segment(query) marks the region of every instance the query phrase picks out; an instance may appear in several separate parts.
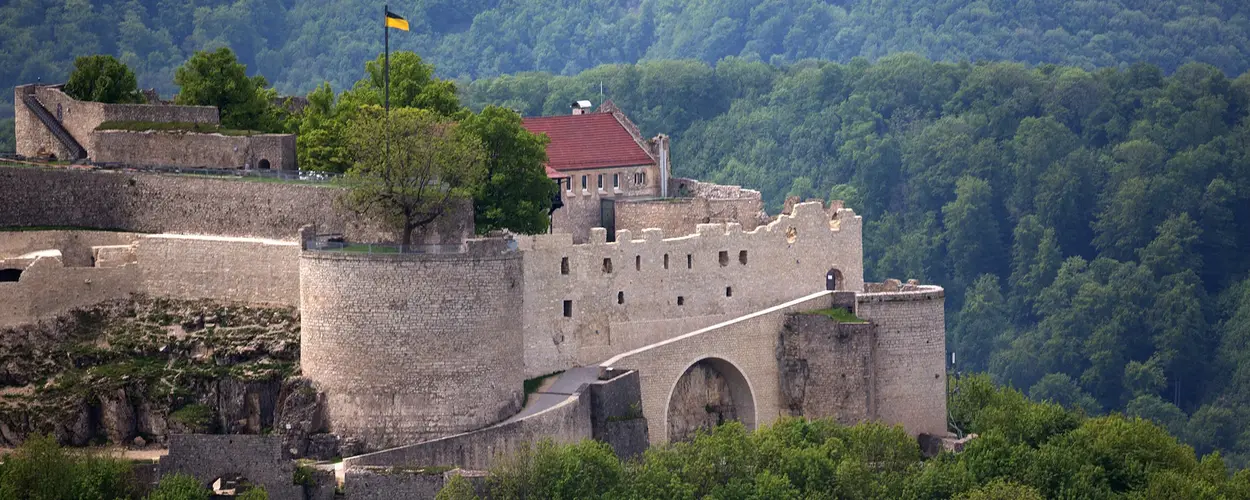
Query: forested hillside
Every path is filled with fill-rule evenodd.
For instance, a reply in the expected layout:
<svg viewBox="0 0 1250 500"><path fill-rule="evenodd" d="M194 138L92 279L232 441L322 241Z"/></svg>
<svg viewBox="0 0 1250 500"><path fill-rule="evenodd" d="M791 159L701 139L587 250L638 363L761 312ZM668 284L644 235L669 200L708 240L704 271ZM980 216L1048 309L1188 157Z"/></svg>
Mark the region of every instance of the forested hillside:
<svg viewBox="0 0 1250 500"><path fill-rule="evenodd" d="M813 58L844 62L860 55L872 59L900 51L913 51L935 60L1012 60L1030 63L1061 63L1091 69L1140 61L1157 64L1169 72L1189 61L1210 63L1231 75L1250 69L1250 4L1240 0L1090 0L1086 1L948 0L419 0L392 3L390 8L412 20L412 32L393 34L392 48L415 51L436 65L444 77L475 78L527 71L573 74L603 64L653 59L696 58L710 64L730 55L777 63ZM0 6L0 86L10 87L19 82L63 81L75 56L103 53L116 55L136 71L141 86L172 92L172 71L195 51L228 44L253 71L263 74L282 91L305 93L324 80L339 88L357 80L360 63L382 51L381 5L350 0L11 0Z"/></svg>
<svg viewBox="0 0 1250 500"><path fill-rule="evenodd" d="M1205 453L1219 448L1238 465L1246 465L1250 444L1250 258L1250 73L1233 80L1211 65L1187 64L1170 76L1150 64L1095 71L1052 65L935 63L916 55L898 54L870 63L805 62L781 67L730 58L712 66L692 60L604 66L573 77L527 74L475 81L466 91L470 108L499 102L531 114L565 113L573 98L613 99L648 133L671 133L675 174L762 189L773 210L787 195L844 199L864 216L867 277L916 278L948 287L948 337L961 371L985 371L1039 399L1052 399L1094 413L1121 411L1152 418Z"/></svg>

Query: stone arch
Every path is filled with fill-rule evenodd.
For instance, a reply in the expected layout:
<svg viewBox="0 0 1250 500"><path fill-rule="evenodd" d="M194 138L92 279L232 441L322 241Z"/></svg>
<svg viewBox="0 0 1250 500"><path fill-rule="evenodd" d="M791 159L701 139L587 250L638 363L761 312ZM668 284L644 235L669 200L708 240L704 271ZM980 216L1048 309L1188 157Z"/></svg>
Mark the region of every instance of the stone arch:
<svg viewBox="0 0 1250 500"><path fill-rule="evenodd" d="M16 282L20 280L20 277L23 271L20 269L14 269L10 268L8 269L0 269L0 282Z"/></svg>
<svg viewBox="0 0 1250 500"><path fill-rule="evenodd" d="M704 357L689 364L672 384L665 409L665 431L669 442L692 439L699 428L709 428L731 420L741 421L748 430L756 429L755 397L749 381L742 370L735 364L725 359L716 357Z"/></svg>
<svg viewBox="0 0 1250 500"><path fill-rule="evenodd" d="M258 164L258 168L262 170L269 170L271 167L271 163L266 159L261 159Z"/></svg>
<svg viewBox="0 0 1250 500"><path fill-rule="evenodd" d="M843 275L837 268L831 268L826 275L826 290L843 290L845 286Z"/></svg>

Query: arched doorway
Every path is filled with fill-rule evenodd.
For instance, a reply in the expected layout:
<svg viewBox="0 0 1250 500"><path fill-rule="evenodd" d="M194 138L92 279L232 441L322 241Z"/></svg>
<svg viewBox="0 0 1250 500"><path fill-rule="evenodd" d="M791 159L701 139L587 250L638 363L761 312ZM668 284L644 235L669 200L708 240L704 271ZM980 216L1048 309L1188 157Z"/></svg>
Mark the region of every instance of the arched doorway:
<svg viewBox="0 0 1250 500"><path fill-rule="evenodd" d="M826 275L826 290L843 290L844 284L842 273L836 268L831 268Z"/></svg>
<svg viewBox="0 0 1250 500"><path fill-rule="evenodd" d="M21 269L0 269L0 282L15 282L19 281L22 271Z"/></svg>
<svg viewBox="0 0 1250 500"><path fill-rule="evenodd" d="M666 411L667 437L669 442L688 440L693 438L699 429L708 429L732 420L740 421L750 430L755 428L756 420L754 398L745 375L733 364L721 358L704 358L690 365L675 383L670 393Z"/></svg>
<svg viewBox="0 0 1250 500"><path fill-rule="evenodd" d="M268 159L261 159L258 164L258 168L262 170L267 170L271 168L271 165Z"/></svg>

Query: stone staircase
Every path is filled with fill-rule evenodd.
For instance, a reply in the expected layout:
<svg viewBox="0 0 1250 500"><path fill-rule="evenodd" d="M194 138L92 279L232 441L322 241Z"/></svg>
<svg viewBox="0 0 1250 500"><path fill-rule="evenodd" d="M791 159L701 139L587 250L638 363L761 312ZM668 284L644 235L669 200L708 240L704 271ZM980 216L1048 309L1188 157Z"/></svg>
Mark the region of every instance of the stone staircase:
<svg viewBox="0 0 1250 500"><path fill-rule="evenodd" d="M87 152L77 141L49 111L43 107L33 93L22 94L22 100L25 106L36 115L43 124L70 153L69 161L76 162L87 158Z"/></svg>

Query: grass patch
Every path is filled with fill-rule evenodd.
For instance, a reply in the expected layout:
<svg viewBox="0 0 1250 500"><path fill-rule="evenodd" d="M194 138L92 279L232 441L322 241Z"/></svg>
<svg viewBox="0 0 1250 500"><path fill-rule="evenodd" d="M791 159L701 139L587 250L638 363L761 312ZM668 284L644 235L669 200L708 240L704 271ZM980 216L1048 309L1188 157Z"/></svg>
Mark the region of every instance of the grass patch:
<svg viewBox="0 0 1250 500"><path fill-rule="evenodd" d="M399 246L375 245L352 243L340 248L328 248L323 250L330 251L361 253L386 254L395 254L399 253Z"/></svg>
<svg viewBox="0 0 1250 500"><path fill-rule="evenodd" d="M851 312L841 308L827 308L803 313L803 314L820 315L825 316L842 323L865 323L868 322L858 317Z"/></svg>
<svg viewBox="0 0 1250 500"><path fill-rule="evenodd" d="M527 404L531 394L537 392L544 382L558 376L564 372L563 370L534 378L528 379L523 382L524 398L523 406Z"/></svg>
<svg viewBox="0 0 1250 500"><path fill-rule="evenodd" d="M250 130L223 129L219 124L203 123L175 122L118 121L106 121L97 126L96 130L143 131L160 131L202 133L216 133L229 136L247 136L261 134L265 132Z"/></svg>
<svg viewBox="0 0 1250 500"><path fill-rule="evenodd" d="M192 429L199 431L206 430L212 422L213 414L212 409L205 405L199 404L189 404L169 414L170 419L174 420Z"/></svg>

